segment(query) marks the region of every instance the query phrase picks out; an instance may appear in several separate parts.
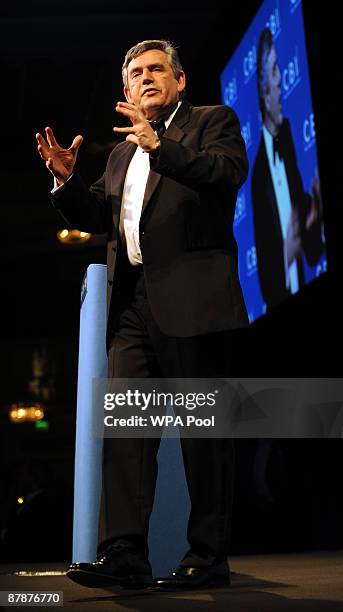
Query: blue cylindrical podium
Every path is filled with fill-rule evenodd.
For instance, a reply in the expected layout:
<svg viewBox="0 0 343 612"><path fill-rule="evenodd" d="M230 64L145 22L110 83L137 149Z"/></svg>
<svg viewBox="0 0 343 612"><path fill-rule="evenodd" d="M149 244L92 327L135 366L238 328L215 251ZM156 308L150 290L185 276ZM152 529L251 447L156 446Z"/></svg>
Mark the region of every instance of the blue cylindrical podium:
<svg viewBox="0 0 343 612"><path fill-rule="evenodd" d="M107 378L106 331L106 292L107 270L105 265L94 264L89 266L83 280L81 292L78 374L75 464L74 495L73 548L73 561L92 562L96 559L96 551L98 540L98 521L101 495L102 453L102 440L92 435L94 412L93 408L92 387L93 378Z"/></svg>
<svg viewBox="0 0 343 612"><path fill-rule="evenodd" d="M88 267L83 281L81 295L77 403L75 465L74 490L73 545L73 562L94 562L96 558L101 492L102 468L102 440L92 434L95 414L92 389L93 378L107 378L106 331L106 300L107 270L105 265L93 264ZM186 527L189 510L189 497L184 472L179 440L174 438L162 438L158 456L159 468L154 507L150 521L149 540L150 559L155 576L169 573L178 563L187 548Z"/></svg>

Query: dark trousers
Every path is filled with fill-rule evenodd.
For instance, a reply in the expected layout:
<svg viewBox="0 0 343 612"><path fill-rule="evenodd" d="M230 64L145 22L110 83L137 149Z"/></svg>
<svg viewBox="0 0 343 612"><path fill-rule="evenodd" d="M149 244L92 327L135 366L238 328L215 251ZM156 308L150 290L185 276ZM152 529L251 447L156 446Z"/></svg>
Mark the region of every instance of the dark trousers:
<svg viewBox="0 0 343 612"><path fill-rule="evenodd" d="M130 271L131 279L127 288L129 299L124 300L119 325L110 345L109 354L109 378L127 378L164 377L171 378L230 377L231 361L234 357L233 342L236 338L235 332L228 331L189 338L168 337L159 330L152 316L146 295L143 270L139 269ZM160 442L159 438L114 438L104 438L104 444L101 549L117 538L130 539L147 551L147 539L150 515L152 510L157 474L157 454ZM187 535L192 553L211 562L215 559L222 560L228 556L229 532L232 505L234 458L233 440L228 439L180 438L191 507Z"/></svg>

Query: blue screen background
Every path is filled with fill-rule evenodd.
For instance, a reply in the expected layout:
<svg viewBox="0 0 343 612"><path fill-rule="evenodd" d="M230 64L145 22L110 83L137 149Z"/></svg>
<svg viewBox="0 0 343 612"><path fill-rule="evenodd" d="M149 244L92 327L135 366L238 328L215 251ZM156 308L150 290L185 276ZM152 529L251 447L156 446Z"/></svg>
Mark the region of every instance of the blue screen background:
<svg viewBox="0 0 343 612"><path fill-rule="evenodd" d="M265 0L254 20L242 40L239 46L221 74L222 102L236 111L241 123L242 135L245 141L250 164L249 176L238 195L234 225L234 230L239 250L239 273L250 322L265 314L266 308L260 291L254 235L250 180L254 161L260 141L262 123L258 101L256 67L258 42L261 31L267 26L271 30L276 50L281 76L282 105L283 115L289 119L299 167L305 190L311 194L311 182L316 174L319 178L314 117L310 86L301 0ZM304 257L303 259L306 284L327 270L326 252L324 252L313 268L309 267Z"/></svg>

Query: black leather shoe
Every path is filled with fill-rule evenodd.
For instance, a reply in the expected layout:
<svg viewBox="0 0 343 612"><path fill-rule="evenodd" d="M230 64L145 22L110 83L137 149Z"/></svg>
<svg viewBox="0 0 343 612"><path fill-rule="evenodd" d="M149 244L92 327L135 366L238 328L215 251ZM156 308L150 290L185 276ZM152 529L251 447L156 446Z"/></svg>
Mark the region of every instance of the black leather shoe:
<svg viewBox="0 0 343 612"><path fill-rule="evenodd" d="M118 586L125 589L143 589L153 585L152 573L150 563L140 551L131 543L125 540L118 540L104 551L100 559L93 563L72 563L69 567L66 573L67 577L77 583L87 587L96 588Z"/></svg>
<svg viewBox="0 0 343 612"><path fill-rule="evenodd" d="M227 562L221 562L221 563L209 566L203 567L180 566L169 576L155 579L154 590L171 590L194 589L212 587L226 587L230 586L230 571Z"/></svg>

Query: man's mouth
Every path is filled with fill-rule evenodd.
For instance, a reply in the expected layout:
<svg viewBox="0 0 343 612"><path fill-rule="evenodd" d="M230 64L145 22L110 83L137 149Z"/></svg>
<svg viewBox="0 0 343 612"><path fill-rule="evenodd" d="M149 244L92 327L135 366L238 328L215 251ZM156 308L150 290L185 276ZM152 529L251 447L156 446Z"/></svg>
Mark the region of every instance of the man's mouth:
<svg viewBox="0 0 343 612"><path fill-rule="evenodd" d="M154 93L158 93L159 91L158 89L154 88L150 88L146 89L143 93L143 97L145 94Z"/></svg>

